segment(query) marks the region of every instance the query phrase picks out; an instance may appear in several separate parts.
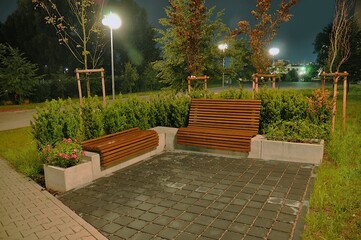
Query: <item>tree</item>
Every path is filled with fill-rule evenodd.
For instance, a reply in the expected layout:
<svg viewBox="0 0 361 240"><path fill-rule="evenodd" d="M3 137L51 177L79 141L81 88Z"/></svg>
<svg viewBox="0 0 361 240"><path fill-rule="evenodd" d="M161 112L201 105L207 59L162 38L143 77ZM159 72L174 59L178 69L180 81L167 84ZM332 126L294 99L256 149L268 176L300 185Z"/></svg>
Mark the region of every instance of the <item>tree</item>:
<svg viewBox="0 0 361 240"><path fill-rule="evenodd" d="M252 29L250 22L246 21L242 21L238 22L238 28L231 32L231 36L235 37L241 34L247 34L249 41L249 46L251 50L251 61L253 65L256 69L258 73L266 73L268 68L271 64L271 60L268 54L268 49L271 42L276 35L277 30L282 22L288 22L292 16L290 12L291 7L295 5L298 0L282 0L276 13L270 13L272 0L257 0L256 9L251 12L254 17L256 22Z"/></svg>
<svg viewBox="0 0 361 240"><path fill-rule="evenodd" d="M161 44L163 49L163 59L155 62L154 66L159 72L159 76L163 82L177 89L185 89L187 76L192 75L203 75L208 69L212 69L218 61L213 61L214 58L220 58L215 55L216 48L215 40L220 38L222 34L226 33L227 29L221 21L222 11L213 17L214 7L207 11L204 0L193 0L189 1L181 0L169 0L170 6L165 9L167 18L160 19L160 23L167 28L165 30L157 29L161 36L156 41Z"/></svg>
<svg viewBox="0 0 361 240"><path fill-rule="evenodd" d="M233 79L237 79L241 78L245 79L247 78L251 78L251 73L248 71L251 66L250 67L249 56L249 52L247 48L246 49L246 44L244 40L229 39L228 42L229 46L226 52L230 59L230 65L228 71L227 71L231 78Z"/></svg>
<svg viewBox="0 0 361 240"><path fill-rule="evenodd" d="M329 38L331 31L332 26L333 25L329 24L327 26L323 28L323 30L319 33L317 35L313 44L314 46L314 53L318 54L317 55L317 63L324 68L326 65L329 52L330 38Z"/></svg>
<svg viewBox="0 0 361 240"><path fill-rule="evenodd" d="M38 69L36 65L29 62L19 50L12 47L8 45L0 44L0 95L6 94L14 97L14 101L21 103L24 97L30 96L35 88L39 78L35 75Z"/></svg>
<svg viewBox="0 0 361 240"><path fill-rule="evenodd" d="M330 45L328 55L327 63L328 71L332 73L335 72L339 72L340 68L347 60L350 56L351 53L350 48L351 23L350 18L351 12L353 9L353 0L336 0L336 8L332 25L330 36Z"/></svg>
<svg viewBox="0 0 361 240"><path fill-rule="evenodd" d="M130 63L127 63L125 67L125 71L123 76L122 79L122 84L123 88L125 91L126 92L132 93L132 90L136 83L139 79L139 75L136 68Z"/></svg>
<svg viewBox="0 0 361 240"><path fill-rule="evenodd" d="M53 26L59 39L59 43L66 47L77 61L82 64L83 68L87 70L90 65L93 69L99 65L103 52L104 44L103 37L103 33L100 20L101 20L101 10L103 6L103 0L101 4L97 4L94 0L66 0L67 6L63 5L63 1L59 0L32 0L32 2L45 11L46 15L45 19L46 23ZM87 95L90 96L90 80L87 78Z"/></svg>
<svg viewBox="0 0 361 240"><path fill-rule="evenodd" d="M32 62L38 64L40 73L63 72L65 67L72 68L73 63L69 53L64 50L62 46L58 44L58 39L53 33L53 29L49 26L44 25L44 21L45 13L38 11L34 11L34 6L30 0L18 0L17 9L10 15L8 17L0 30L3 37L0 37L0 43L8 44L24 53L27 58Z"/></svg>
<svg viewBox="0 0 361 240"><path fill-rule="evenodd" d="M294 82L299 81L299 76L296 69L293 69L291 70L287 73L285 77L285 81L290 82Z"/></svg>

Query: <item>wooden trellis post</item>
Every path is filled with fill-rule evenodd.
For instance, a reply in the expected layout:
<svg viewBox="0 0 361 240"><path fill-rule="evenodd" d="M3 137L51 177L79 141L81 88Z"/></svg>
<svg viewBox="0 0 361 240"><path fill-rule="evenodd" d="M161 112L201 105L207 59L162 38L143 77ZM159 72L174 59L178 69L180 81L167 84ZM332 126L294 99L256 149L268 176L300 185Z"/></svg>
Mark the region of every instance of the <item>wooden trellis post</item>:
<svg viewBox="0 0 361 240"><path fill-rule="evenodd" d="M257 93L259 89L258 85L259 83L259 78L265 77L272 78L272 88L275 89L276 89L276 74L261 74L255 73L257 74L253 74L252 77L253 81L252 82L252 99L254 99L254 92L256 92Z"/></svg>
<svg viewBox="0 0 361 240"><path fill-rule="evenodd" d="M190 93L191 89L191 81L202 80L204 81L204 87L206 91L207 89L207 84L209 77L210 76L205 75L203 76L189 76L187 77L188 87L188 93Z"/></svg>
<svg viewBox="0 0 361 240"><path fill-rule="evenodd" d="M103 101L103 105L105 108L106 104L105 86L104 75L104 68L99 68L101 69L91 69L83 70L77 69L75 70L78 86L78 91L79 95L80 105L83 106L82 92L81 88L80 73L95 73L100 72L101 74L102 87Z"/></svg>

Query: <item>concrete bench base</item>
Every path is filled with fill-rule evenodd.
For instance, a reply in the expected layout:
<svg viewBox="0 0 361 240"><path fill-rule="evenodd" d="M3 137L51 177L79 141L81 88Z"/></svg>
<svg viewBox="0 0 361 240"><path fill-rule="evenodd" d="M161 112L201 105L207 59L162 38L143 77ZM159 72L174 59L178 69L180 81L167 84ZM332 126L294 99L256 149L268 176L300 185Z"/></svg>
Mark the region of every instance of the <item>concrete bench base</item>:
<svg viewBox="0 0 361 240"><path fill-rule="evenodd" d="M317 165L321 164L323 158L324 148L324 142L325 141L321 140L320 144L298 143L287 142L267 140L267 139L260 135L258 135L252 139L251 144L251 151L248 156L250 158L255 158L265 160L273 160L295 162L304 163L308 163Z"/></svg>

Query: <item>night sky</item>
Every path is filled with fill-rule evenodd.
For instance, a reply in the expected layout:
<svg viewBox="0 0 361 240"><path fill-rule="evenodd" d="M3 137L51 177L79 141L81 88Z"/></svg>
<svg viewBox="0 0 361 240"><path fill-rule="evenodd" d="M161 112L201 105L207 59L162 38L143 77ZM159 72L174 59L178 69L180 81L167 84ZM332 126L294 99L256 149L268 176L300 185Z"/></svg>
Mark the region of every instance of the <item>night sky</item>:
<svg viewBox="0 0 361 240"><path fill-rule="evenodd" d="M282 24L277 36L273 41L272 46L277 47L281 49L280 53L276 58L288 60L294 63L301 63L314 61L316 57L313 53L313 43L316 36L325 26L331 22L334 9L334 0L300 0L292 9L293 17L290 22ZM216 6L217 11L224 9L225 13L223 20L231 29L235 28L238 21L243 20L253 20L249 12L255 8L256 0L207 0L207 7ZM149 22L155 27L159 27L158 19L165 16L164 9L168 4L168 0L135 0L138 4L146 9L148 13ZM0 0L0 21L4 22L7 16L15 10L17 0Z"/></svg>

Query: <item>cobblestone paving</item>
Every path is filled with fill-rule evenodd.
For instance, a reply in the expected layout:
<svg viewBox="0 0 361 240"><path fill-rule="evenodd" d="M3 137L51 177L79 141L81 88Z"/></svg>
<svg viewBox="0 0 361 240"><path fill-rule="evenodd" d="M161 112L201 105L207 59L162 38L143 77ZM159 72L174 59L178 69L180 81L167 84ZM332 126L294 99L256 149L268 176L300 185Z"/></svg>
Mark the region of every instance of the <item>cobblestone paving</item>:
<svg viewBox="0 0 361 240"><path fill-rule="evenodd" d="M149 160L117 172L110 176L98 180L83 188L72 191L60 197L61 201L72 209L110 239L218 239L230 240L235 239L299 239L303 228L303 217L307 209L310 187L313 183L314 165L272 161L264 161L252 159L236 159L189 153L164 153Z"/></svg>
<svg viewBox="0 0 361 240"><path fill-rule="evenodd" d="M0 159L0 239L63 239L68 240L72 239L76 240L81 239L87 240L96 239L107 239L102 235L93 227L78 216L53 196L31 180L18 173L8 165L5 160Z"/></svg>

